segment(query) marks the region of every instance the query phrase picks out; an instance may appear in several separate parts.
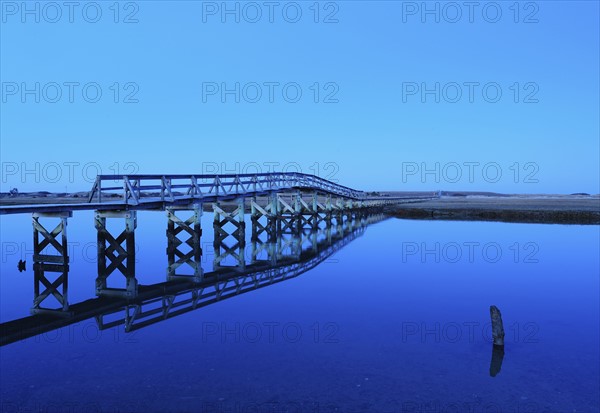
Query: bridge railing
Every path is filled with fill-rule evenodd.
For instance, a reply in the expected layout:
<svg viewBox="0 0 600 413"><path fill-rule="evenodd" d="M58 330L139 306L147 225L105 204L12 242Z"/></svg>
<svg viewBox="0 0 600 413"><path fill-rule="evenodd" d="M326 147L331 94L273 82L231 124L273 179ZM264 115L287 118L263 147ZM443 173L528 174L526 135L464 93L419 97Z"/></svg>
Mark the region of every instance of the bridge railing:
<svg viewBox="0 0 600 413"><path fill-rule="evenodd" d="M313 175L294 173L227 174L219 175L98 175L90 193L88 201L105 202L115 201L133 205L145 202L160 201L166 202L187 199L221 198L268 193L290 189L312 189L351 199L364 199L367 195L362 191L358 191Z"/></svg>

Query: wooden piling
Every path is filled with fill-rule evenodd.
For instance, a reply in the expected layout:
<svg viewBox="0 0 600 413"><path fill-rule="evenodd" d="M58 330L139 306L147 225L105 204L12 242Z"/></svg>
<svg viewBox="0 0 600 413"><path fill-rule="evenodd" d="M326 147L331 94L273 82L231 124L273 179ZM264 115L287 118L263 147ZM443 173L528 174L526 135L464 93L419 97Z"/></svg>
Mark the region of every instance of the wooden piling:
<svg viewBox="0 0 600 413"><path fill-rule="evenodd" d="M490 308L490 312L492 327L493 345L504 346L504 340L505 334L500 310L496 306L492 305Z"/></svg>

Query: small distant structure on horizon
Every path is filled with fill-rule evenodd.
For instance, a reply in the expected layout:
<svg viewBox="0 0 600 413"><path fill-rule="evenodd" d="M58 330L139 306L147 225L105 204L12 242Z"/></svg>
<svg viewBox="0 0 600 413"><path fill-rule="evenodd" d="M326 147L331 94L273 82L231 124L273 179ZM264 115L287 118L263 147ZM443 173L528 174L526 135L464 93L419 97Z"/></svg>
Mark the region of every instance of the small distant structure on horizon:
<svg viewBox="0 0 600 413"><path fill-rule="evenodd" d="M18 196L19 191L18 190L17 188L13 188L9 191L9 195L10 197L14 197Z"/></svg>

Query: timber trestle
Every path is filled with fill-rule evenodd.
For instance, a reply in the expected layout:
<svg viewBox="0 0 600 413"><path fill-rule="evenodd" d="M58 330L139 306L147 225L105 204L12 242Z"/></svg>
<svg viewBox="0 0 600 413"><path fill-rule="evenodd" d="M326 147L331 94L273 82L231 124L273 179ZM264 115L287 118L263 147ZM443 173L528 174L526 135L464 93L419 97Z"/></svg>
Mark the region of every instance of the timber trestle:
<svg viewBox="0 0 600 413"><path fill-rule="evenodd" d="M213 276L238 274L234 290L241 293L248 285L261 286L263 277L273 283L278 277L287 278L277 268L285 268L290 271L293 266L322 256L324 248L328 250L378 218L384 206L400 202L415 202L418 198L377 196L343 186L312 175L297 173L271 173L265 174L209 175L98 175L86 202L46 205L0 206L0 214L32 212L34 243L33 265L34 273L34 291L32 314L45 316L51 314L66 318L73 317L73 308L68 297L69 262L67 224L74 211L93 210L97 241L97 270L94 293L100 299L139 301L142 294L136 271L136 232L139 211L166 211L166 283L202 286ZM203 236L202 215L207 212L213 214L212 237L212 260L205 259L201 240ZM220 286L213 299L220 300L232 285ZM192 301L202 300L204 288L192 292ZM213 261L210 271L203 267L203 262ZM162 297L168 305L175 305L171 298ZM135 318L136 311L133 307L127 319ZM246 230L247 215L251 229Z"/></svg>

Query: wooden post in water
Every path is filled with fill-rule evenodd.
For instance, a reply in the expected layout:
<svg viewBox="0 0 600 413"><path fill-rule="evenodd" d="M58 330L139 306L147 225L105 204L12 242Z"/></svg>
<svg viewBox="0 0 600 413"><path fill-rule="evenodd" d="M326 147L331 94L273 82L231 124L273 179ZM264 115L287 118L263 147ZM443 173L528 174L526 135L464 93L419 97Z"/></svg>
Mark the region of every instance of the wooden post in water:
<svg viewBox="0 0 600 413"><path fill-rule="evenodd" d="M505 334L500 310L496 306L492 305L490 308L490 312L492 327L493 345L504 346L504 340Z"/></svg>

